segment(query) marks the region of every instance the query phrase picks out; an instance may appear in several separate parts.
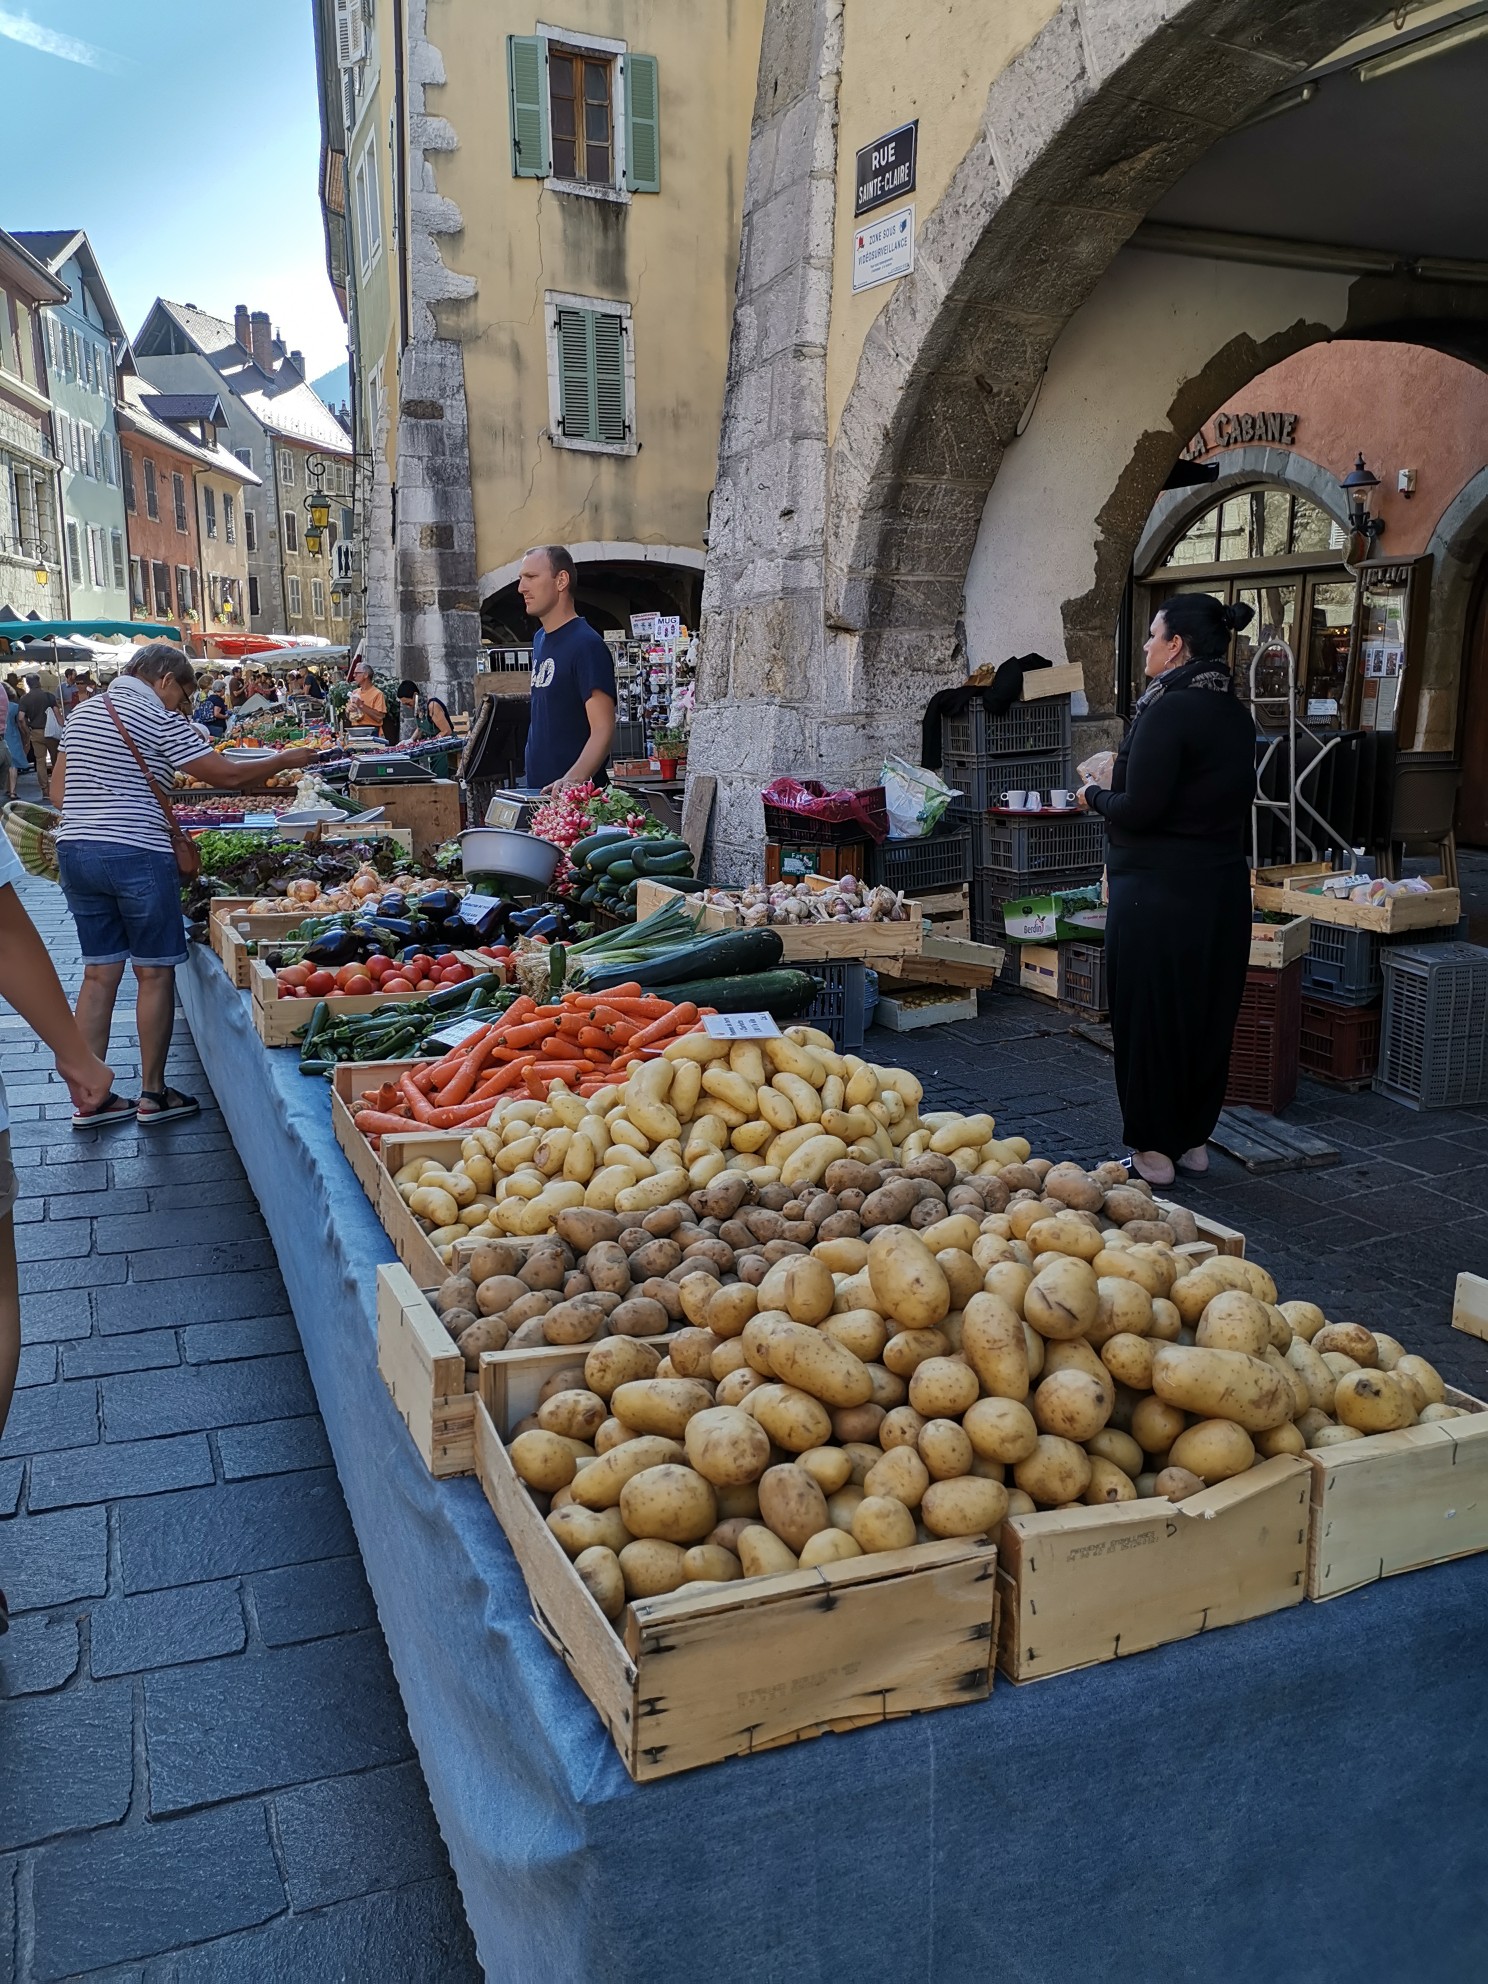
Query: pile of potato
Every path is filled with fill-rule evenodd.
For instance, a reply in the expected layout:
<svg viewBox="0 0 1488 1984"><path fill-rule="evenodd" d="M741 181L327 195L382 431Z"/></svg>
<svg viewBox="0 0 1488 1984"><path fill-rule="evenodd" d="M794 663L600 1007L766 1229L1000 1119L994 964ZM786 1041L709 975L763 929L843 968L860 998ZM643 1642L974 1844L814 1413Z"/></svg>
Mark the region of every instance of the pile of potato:
<svg viewBox="0 0 1488 1984"><path fill-rule="evenodd" d="M558 1212L578 1208L630 1214L673 1204L723 1174L743 1176L752 1186L785 1185L788 1199L819 1183L836 1160L904 1163L930 1151L951 1155L958 1175L989 1175L1030 1154L1026 1139L996 1140L991 1116L919 1111L923 1087L911 1074L835 1053L826 1034L798 1026L775 1040L728 1043L697 1033L672 1041L657 1058L586 1100L555 1082L545 1103L517 1097L496 1105L490 1125L463 1138L459 1160L447 1168L426 1159L413 1160L394 1174L396 1187L447 1262L456 1239L536 1236L552 1231Z"/></svg>
<svg viewBox="0 0 1488 1984"><path fill-rule="evenodd" d="M1277 1305L1271 1276L1251 1262L1185 1255L1170 1222L1129 1218L1158 1210L1119 1166L1014 1164L993 1177L961 1177L947 1156L929 1152L900 1169L878 1163L857 1226L779 1254L759 1278L726 1278L702 1250L670 1272L685 1326L665 1346L611 1333L547 1383L536 1417L514 1430L510 1457L607 1617L616 1618L628 1599L802 1567L947 1537L995 1535L1006 1514L1158 1496L1178 1500L1265 1460L1400 1425L1455 1416L1436 1371L1390 1338L1326 1319L1309 1303ZM674 1243L710 1224L697 1195L672 1233ZM828 1172L821 1196L840 1203L863 1188Z"/></svg>

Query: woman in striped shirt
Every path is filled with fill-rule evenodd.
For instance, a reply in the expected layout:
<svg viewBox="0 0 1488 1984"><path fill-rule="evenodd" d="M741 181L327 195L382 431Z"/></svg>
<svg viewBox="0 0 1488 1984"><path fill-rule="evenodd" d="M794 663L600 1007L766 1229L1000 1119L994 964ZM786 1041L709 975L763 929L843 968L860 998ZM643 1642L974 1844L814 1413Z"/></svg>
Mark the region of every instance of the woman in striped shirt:
<svg viewBox="0 0 1488 1984"><path fill-rule="evenodd" d="M126 1120L151 1126L197 1113L198 1101L168 1086L164 1075L174 1017L174 969L188 957L178 874L164 805L150 785L169 790L178 771L214 788L234 790L315 761L315 749L301 748L235 767L211 748L207 735L187 717L195 684L191 663L179 649L163 641L146 645L103 695L78 703L67 723L52 788L63 807L56 845L62 883L79 935L85 970L77 1006L77 1020L93 1052L106 1060L114 1005L126 960L134 969L142 1088L138 1102L110 1093L99 1108L75 1113L73 1128L91 1129Z"/></svg>

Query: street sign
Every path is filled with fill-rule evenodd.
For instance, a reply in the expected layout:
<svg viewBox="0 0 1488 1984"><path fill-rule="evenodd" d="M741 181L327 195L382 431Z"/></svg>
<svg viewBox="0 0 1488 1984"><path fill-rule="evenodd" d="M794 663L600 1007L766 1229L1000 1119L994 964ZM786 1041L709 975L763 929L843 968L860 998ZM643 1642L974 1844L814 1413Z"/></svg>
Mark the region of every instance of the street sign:
<svg viewBox="0 0 1488 1984"><path fill-rule="evenodd" d="M915 190L917 157L917 119L876 140L856 152L855 219L873 209Z"/></svg>
<svg viewBox="0 0 1488 1984"><path fill-rule="evenodd" d="M896 212L864 223L854 232L852 291L856 293L880 283L910 274L914 267L914 232L915 208L912 204Z"/></svg>

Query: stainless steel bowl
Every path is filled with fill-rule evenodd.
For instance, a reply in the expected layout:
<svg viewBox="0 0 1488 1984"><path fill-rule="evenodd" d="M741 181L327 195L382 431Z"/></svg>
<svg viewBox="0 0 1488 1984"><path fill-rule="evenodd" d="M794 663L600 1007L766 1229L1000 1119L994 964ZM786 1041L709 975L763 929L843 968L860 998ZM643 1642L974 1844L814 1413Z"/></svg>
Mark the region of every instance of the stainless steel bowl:
<svg viewBox="0 0 1488 1984"><path fill-rule="evenodd" d="M540 894L550 886L561 852L556 845L531 834L504 828L476 827L460 833L462 867L467 876L494 877Z"/></svg>

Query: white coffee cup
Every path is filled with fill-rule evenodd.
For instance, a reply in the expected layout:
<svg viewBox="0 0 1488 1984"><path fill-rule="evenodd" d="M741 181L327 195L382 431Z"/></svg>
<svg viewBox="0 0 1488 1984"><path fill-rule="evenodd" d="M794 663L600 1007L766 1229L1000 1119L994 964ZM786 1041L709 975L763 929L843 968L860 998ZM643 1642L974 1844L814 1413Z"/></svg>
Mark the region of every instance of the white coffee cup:
<svg viewBox="0 0 1488 1984"><path fill-rule="evenodd" d="M1062 811L1070 809L1072 801L1072 793L1066 789L1057 788L1050 791L1050 804L1053 809Z"/></svg>
<svg viewBox="0 0 1488 1984"><path fill-rule="evenodd" d="M1024 809L1033 812L1042 811L1042 800L1040 792L1036 790L1031 790L1026 793L1024 800Z"/></svg>
<svg viewBox="0 0 1488 1984"><path fill-rule="evenodd" d="M1011 790L1002 795L1004 807L1010 810L1024 810L1027 804L1028 796L1027 791L1019 790Z"/></svg>

